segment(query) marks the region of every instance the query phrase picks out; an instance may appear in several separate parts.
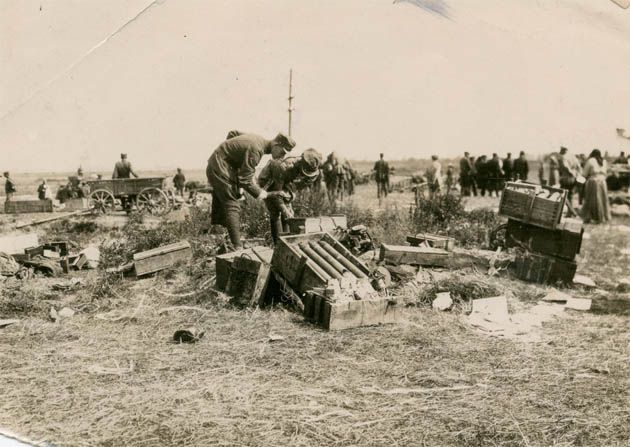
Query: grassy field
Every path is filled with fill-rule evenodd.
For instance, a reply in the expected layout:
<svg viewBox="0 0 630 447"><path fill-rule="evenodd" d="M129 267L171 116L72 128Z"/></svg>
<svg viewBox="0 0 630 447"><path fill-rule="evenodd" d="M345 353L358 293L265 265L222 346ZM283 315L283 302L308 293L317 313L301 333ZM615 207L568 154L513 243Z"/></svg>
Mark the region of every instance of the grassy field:
<svg viewBox="0 0 630 447"><path fill-rule="evenodd" d="M630 256L621 251L630 247L630 221L617 219L607 226L587 226L578 272L591 276L598 283L598 290L573 289L568 293L594 299L593 312L566 311L562 317L544 324L536 342L492 337L478 333L466 322L466 300L450 312L436 312L427 305L427 286L403 287L394 292L406 304L403 324L329 333L305 323L299 315L280 306L270 310L238 310L227 304L224 296L200 285L213 275L213 264L178 268L148 279L105 284L99 272L82 273L87 286L64 293L50 289L56 278L37 278L22 284L10 279L0 284L0 318L19 318L21 322L0 330L0 426L34 440L65 446L245 445L250 446L353 446L438 446L626 446L630 437L630 295L615 290L618 279L627 275ZM407 212L412 195L393 193L379 208L374 185L360 186L353 206L375 213L374 229L382 240L398 238L411 227ZM485 281L486 287L479 294L508 296L511 310L528 309L547 293L548 288L524 283L508 276L490 277L464 272L452 274L465 289L472 280ZM102 227L98 220L96 231L71 235L83 243L122 238L121 230ZM174 330L194 326L205 329L205 337L194 345L171 344ZM57 324L47 320L49 307L71 306L78 314ZM497 207L498 199L480 198L467 202L468 209ZM58 225L37 229L43 237L65 230ZM5 228L13 225L14 219L1 215Z"/></svg>

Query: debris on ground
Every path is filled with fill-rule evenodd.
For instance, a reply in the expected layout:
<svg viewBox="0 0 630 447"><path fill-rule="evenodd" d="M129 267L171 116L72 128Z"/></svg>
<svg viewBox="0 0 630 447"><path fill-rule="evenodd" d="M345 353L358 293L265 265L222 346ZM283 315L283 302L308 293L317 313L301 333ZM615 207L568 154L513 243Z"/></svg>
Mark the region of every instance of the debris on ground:
<svg viewBox="0 0 630 447"><path fill-rule="evenodd" d="M287 219L286 222L289 228L289 234L301 234L325 232L334 232L338 230L342 231L347 229L347 217L344 215L334 215L330 216L306 217L296 217Z"/></svg>
<svg viewBox="0 0 630 447"><path fill-rule="evenodd" d="M51 289L58 291L67 291L79 288L85 284L84 280L80 278L70 278L70 279L59 281L51 285Z"/></svg>
<svg viewBox="0 0 630 447"><path fill-rule="evenodd" d="M356 256L360 256L366 253L373 251L375 247L373 239L365 225L357 225L345 231L340 237L338 241L350 251L350 252Z"/></svg>
<svg viewBox="0 0 630 447"><path fill-rule="evenodd" d="M565 304L565 308L569 309L580 310L590 310L592 303L592 299L580 298L576 298L570 297Z"/></svg>
<svg viewBox="0 0 630 447"><path fill-rule="evenodd" d="M573 284L583 286L589 288L593 288L597 287L596 283L590 278L587 276L579 274L576 274L573 278Z"/></svg>
<svg viewBox="0 0 630 447"><path fill-rule="evenodd" d="M16 234L0 236L0 251L9 255L24 254L26 248L34 247L39 245L39 239L37 234L33 233L28 233L24 234Z"/></svg>
<svg viewBox="0 0 630 447"><path fill-rule="evenodd" d="M0 329L14 324L19 323L20 320L16 319L0 319Z"/></svg>
<svg viewBox="0 0 630 447"><path fill-rule="evenodd" d="M444 311L449 309L453 306L453 301L451 297L450 292L439 292L435 298L432 303L432 308L436 310Z"/></svg>
<svg viewBox="0 0 630 447"><path fill-rule="evenodd" d="M406 241L412 246L424 246L443 249L447 251L452 251L455 245L455 239L451 237L437 235L433 234L425 233L419 233L412 236L407 236Z"/></svg>
<svg viewBox="0 0 630 447"><path fill-rule="evenodd" d="M630 277L626 277L619 280L619 281L617 285L617 291L622 292L630 292Z"/></svg>
<svg viewBox="0 0 630 447"><path fill-rule="evenodd" d="M201 339L204 335L206 331L193 327L189 328L175 331L173 337L173 341L177 343L195 343Z"/></svg>
<svg viewBox="0 0 630 447"><path fill-rule="evenodd" d="M49 314L50 318L55 322L61 321L61 320L70 318L74 316L75 312L74 310L68 307L64 307L60 310L58 311L53 307L50 308Z"/></svg>
<svg viewBox="0 0 630 447"><path fill-rule="evenodd" d="M542 301L550 302L565 303L572 298L571 295L553 288L542 298Z"/></svg>
<svg viewBox="0 0 630 447"><path fill-rule="evenodd" d="M15 276L20 269L20 265L17 263L13 257L5 253L0 252L0 276Z"/></svg>

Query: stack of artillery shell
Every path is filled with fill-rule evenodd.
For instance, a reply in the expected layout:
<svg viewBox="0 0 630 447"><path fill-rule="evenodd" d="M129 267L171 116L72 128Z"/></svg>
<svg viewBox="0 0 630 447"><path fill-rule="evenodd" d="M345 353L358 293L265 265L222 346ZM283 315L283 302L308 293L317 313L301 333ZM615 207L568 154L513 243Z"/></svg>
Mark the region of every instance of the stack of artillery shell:
<svg viewBox="0 0 630 447"><path fill-rule="evenodd" d="M334 279L341 280L344 276L349 274L358 279L367 279L367 275L358 268L339 251L325 241L315 241L311 240L306 242L302 242L298 244L298 249L301 255L306 257L310 266L326 280Z"/></svg>

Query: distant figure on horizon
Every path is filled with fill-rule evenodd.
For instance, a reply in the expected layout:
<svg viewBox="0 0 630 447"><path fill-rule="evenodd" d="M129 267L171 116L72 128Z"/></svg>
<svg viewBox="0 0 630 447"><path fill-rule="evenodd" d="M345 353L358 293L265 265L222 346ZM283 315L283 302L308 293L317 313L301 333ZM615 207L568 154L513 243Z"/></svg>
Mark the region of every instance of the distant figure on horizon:
<svg viewBox="0 0 630 447"><path fill-rule="evenodd" d="M488 187L488 175L486 163L487 163L487 156L483 155L476 159L475 164L477 185L481 196L485 196L486 190Z"/></svg>
<svg viewBox="0 0 630 447"><path fill-rule="evenodd" d="M430 198L434 198L440 192L443 182L441 170L441 165L438 160L438 155L432 155L431 158L432 162L426 173L429 187L429 193Z"/></svg>
<svg viewBox="0 0 630 447"><path fill-rule="evenodd" d="M127 154L121 152L120 156L121 160L116 163L115 166L112 177L114 179L129 179L131 174L138 179L138 175L133 171L131 164L127 159Z"/></svg>
<svg viewBox="0 0 630 447"><path fill-rule="evenodd" d="M460 183L462 195L466 197L471 195L471 184L473 181L471 174L472 169L472 165L470 160L470 156L469 152L465 152L459 163L460 171Z"/></svg>
<svg viewBox="0 0 630 447"><path fill-rule="evenodd" d="M583 171L583 175L586 179L583 206L581 212L584 223L602 223L611 220L606 180L607 172L607 165L598 149L594 149L591 153L584 166Z"/></svg>
<svg viewBox="0 0 630 447"><path fill-rule="evenodd" d="M506 157L503 161L503 166L504 178L506 182L510 182L510 181L514 180L514 171L513 167L514 165L514 161L512 158L512 153L508 152Z"/></svg>
<svg viewBox="0 0 630 447"><path fill-rule="evenodd" d="M44 200L48 198L48 194L49 188L46 179L42 179L42 181L37 190L38 194L38 199L40 200Z"/></svg>
<svg viewBox="0 0 630 447"><path fill-rule="evenodd" d="M515 180L527 181L529 170L529 165L524 151L521 151L518 158L514 161L513 168L513 174Z"/></svg>
<svg viewBox="0 0 630 447"><path fill-rule="evenodd" d="M454 167L453 165L449 163L447 167L445 185L446 183L446 194L450 194L452 189L453 189L455 184L454 173Z"/></svg>
<svg viewBox="0 0 630 447"><path fill-rule="evenodd" d="M375 171L375 178L377 185L377 197L379 200L387 197L389 189L389 179L390 169L388 163L384 159L384 154L380 152L380 157L378 161L374 165L373 171Z"/></svg>
<svg viewBox="0 0 630 447"><path fill-rule="evenodd" d="M184 192L186 181L185 175L183 173L181 168L177 168L177 172L173 178L173 183L175 187L176 191L176 193L179 193L181 197L184 197Z"/></svg>
<svg viewBox="0 0 630 447"><path fill-rule="evenodd" d="M629 162L629 158L626 156L624 151L621 151L619 157L614 160L613 163L614 164L628 164Z"/></svg>
<svg viewBox="0 0 630 447"><path fill-rule="evenodd" d="M4 171L3 175L6 180L5 181L5 196L6 194L5 201L7 202L11 200L13 196L17 191L15 184L10 178L10 175L8 171Z"/></svg>
<svg viewBox="0 0 630 447"><path fill-rule="evenodd" d="M493 191L497 197L502 189L503 178L504 176L504 172L502 169L502 162L497 153L493 153L492 158L486 162L487 184L488 196L492 196Z"/></svg>
<svg viewBox="0 0 630 447"><path fill-rule="evenodd" d="M478 194L477 185L478 185L477 178L478 175L476 167L476 160L474 156L470 156L469 160L470 164L469 178L470 186L470 191L475 198Z"/></svg>

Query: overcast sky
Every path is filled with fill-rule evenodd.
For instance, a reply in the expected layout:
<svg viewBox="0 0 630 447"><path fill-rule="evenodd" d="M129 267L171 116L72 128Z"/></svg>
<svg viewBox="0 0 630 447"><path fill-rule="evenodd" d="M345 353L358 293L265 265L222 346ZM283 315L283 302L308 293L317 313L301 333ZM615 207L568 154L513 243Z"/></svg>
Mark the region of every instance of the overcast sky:
<svg viewBox="0 0 630 447"><path fill-rule="evenodd" d="M375 159L382 150L389 159L406 157L455 156L467 149L475 154L526 150L533 155L566 146L579 153L598 147L611 152L630 151L630 141L616 136L615 127L630 128L630 12L606 0L445 0L447 18L408 3L393 4L392 0L164 0L157 2L110 39L106 38L153 2L149 0L0 0L0 168L16 171L73 170L81 163L85 169L109 169L124 150L139 169L175 167L204 168L209 155L231 128L271 136L287 127L288 72L293 67L295 106L293 133L300 150L311 146L325 153L334 150L354 159Z"/></svg>

